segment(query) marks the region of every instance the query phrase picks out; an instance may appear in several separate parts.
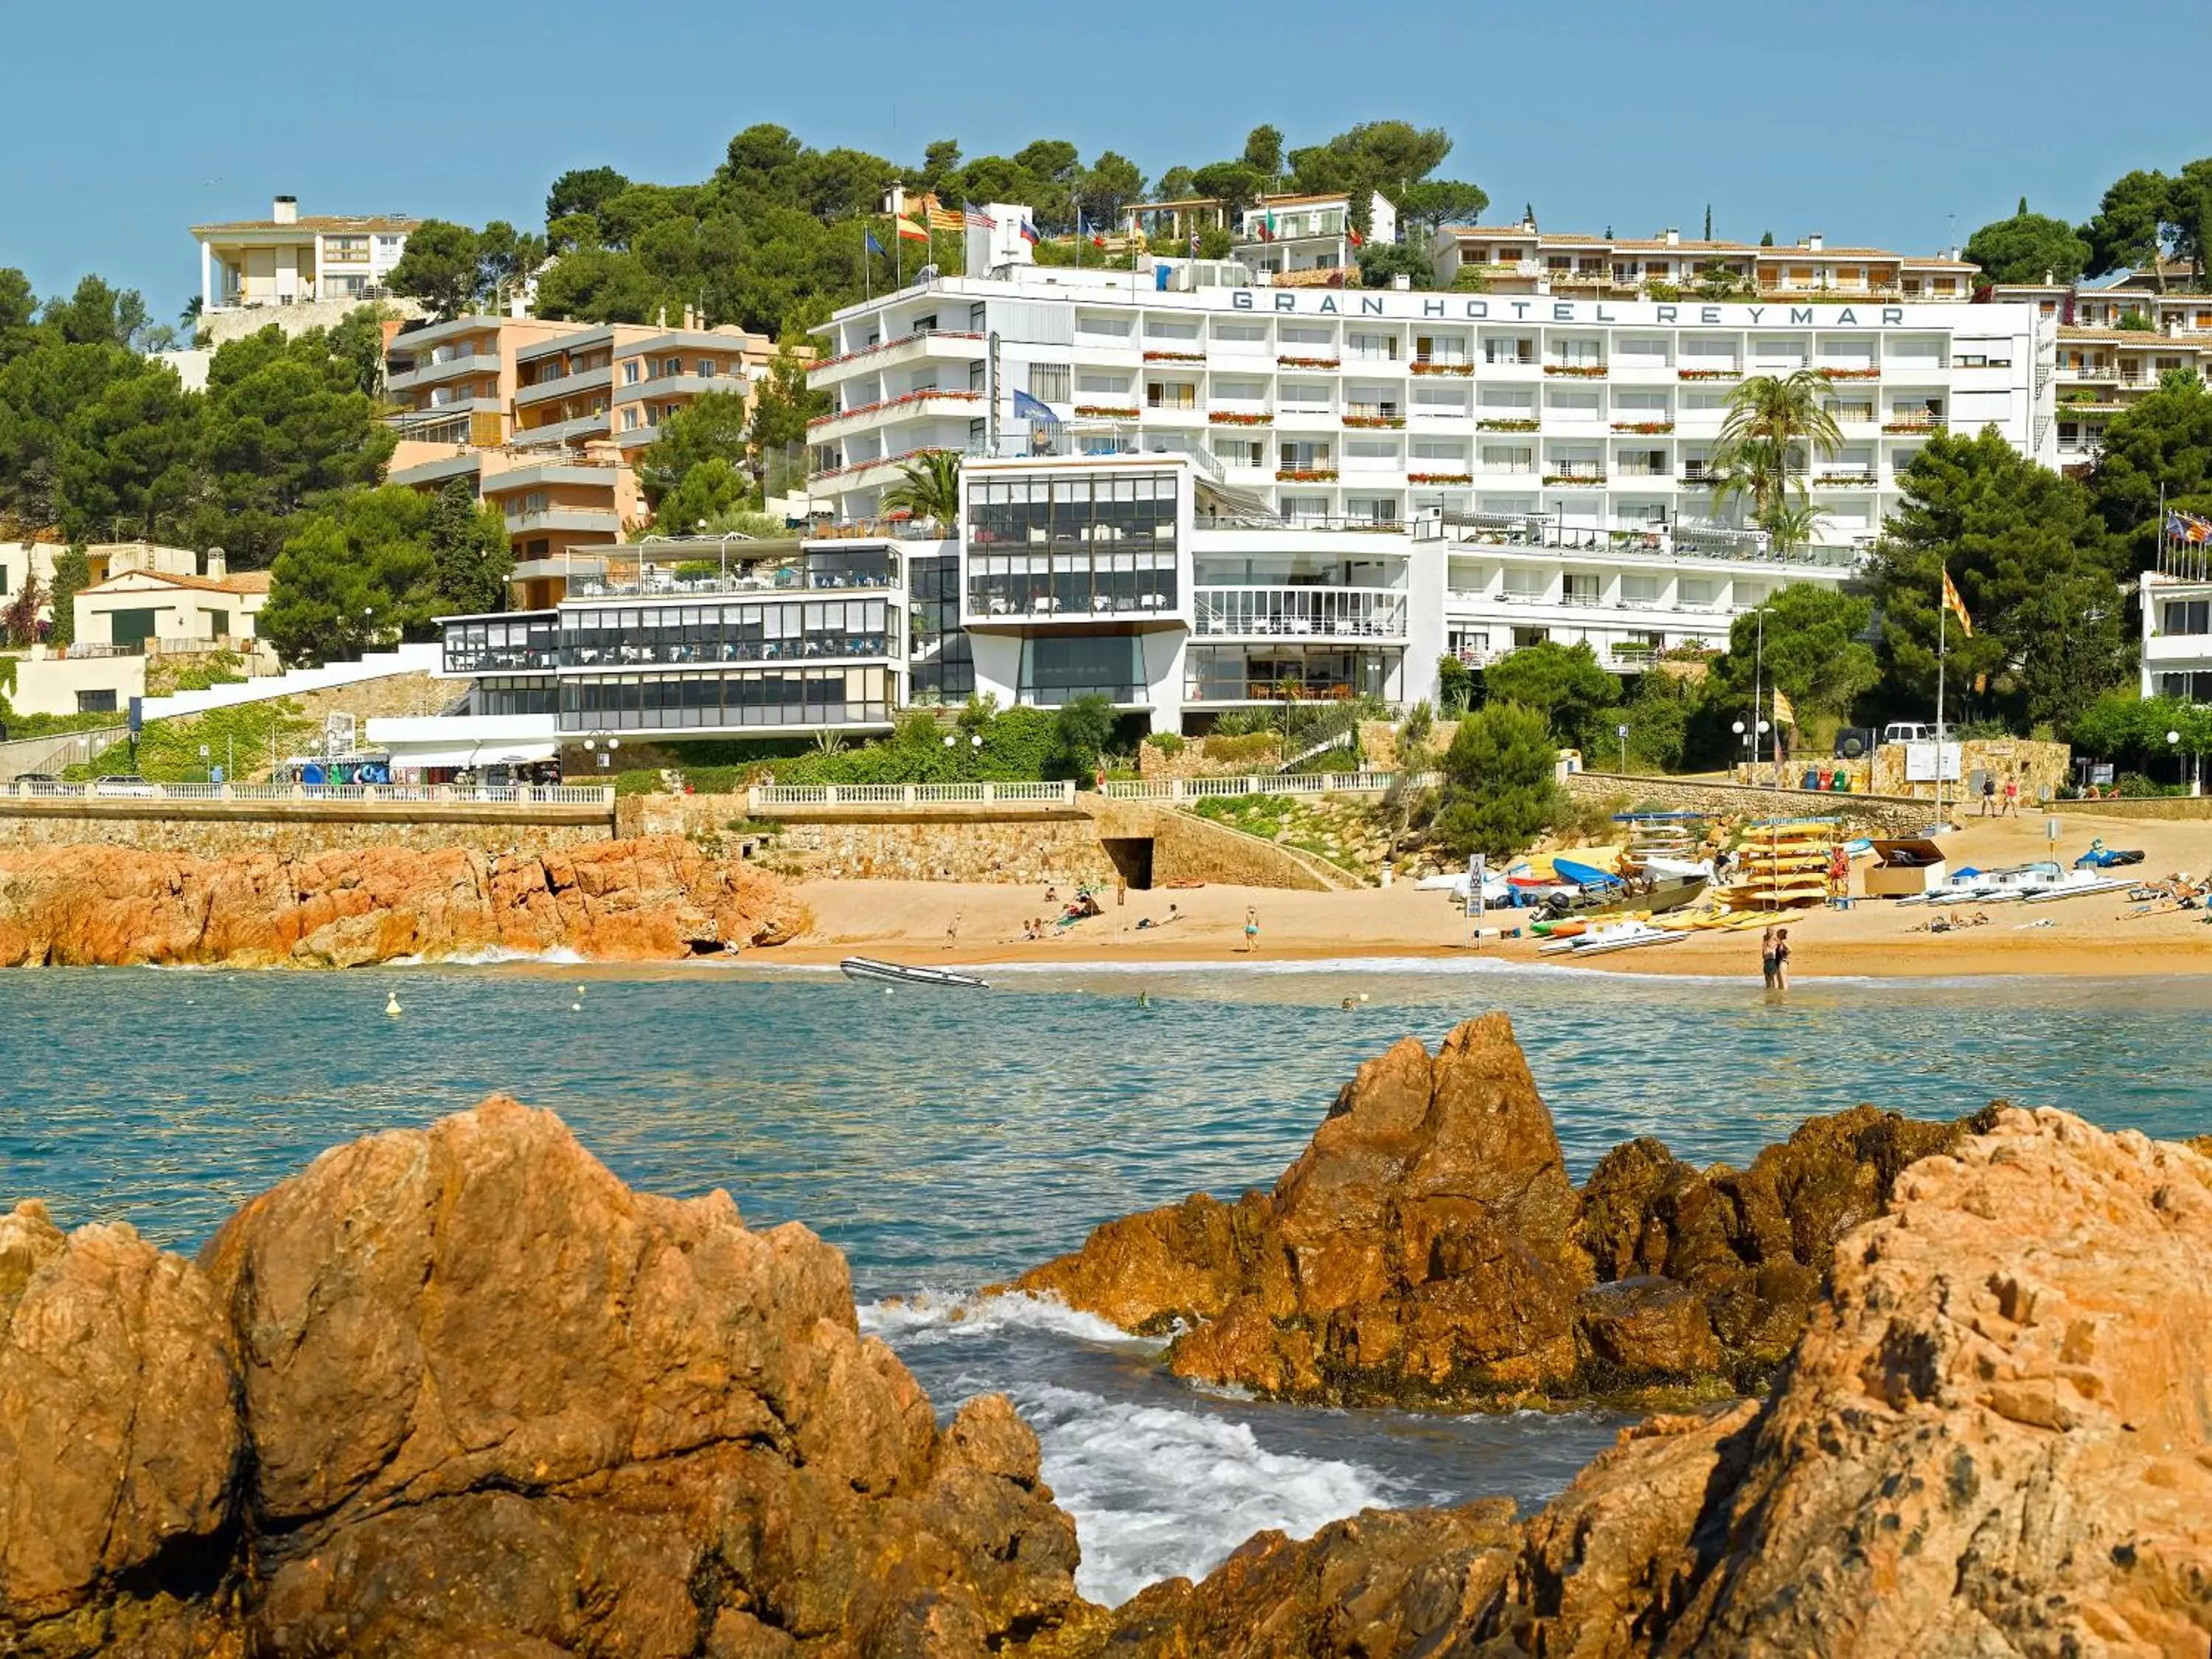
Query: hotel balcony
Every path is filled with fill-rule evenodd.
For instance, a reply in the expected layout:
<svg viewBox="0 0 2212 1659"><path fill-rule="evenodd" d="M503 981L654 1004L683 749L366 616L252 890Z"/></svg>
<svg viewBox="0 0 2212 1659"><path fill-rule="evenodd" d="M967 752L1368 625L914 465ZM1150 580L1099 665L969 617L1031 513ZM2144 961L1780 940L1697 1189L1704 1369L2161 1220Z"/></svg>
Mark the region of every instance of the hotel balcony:
<svg viewBox="0 0 2212 1659"><path fill-rule="evenodd" d="M537 426L516 425L510 441L518 448L557 445L574 446L593 437L607 435L611 428L610 411L600 410Z"/></svg>
<svg viewBox="0 0 2212 1659"><path fill-rule="evenodd" d="M985 335L954 331L927 331L901 337L812 364L807 372L810 386L818 390L833 386L860 374L881 373L925 362L967 362L981 356L988 344Z"/></svg>
<svg viewBox="0 0 2212 1659"><path fill-rule="evenodd" d="M1253 586L1204 586L1194 589L1194 632L1200 635L1251 638L1316 637L1404 640L1407 630L1407 594L1396 589L1331 586L1265 587Z"/></svg>
<svg viewBox="0 0 2212 1659"><path fill-rule="evenodd" d="M833 412L809 422L808 441L817 443L831 441L874 423L945 416L981 417L985 394L979 390L924 388L887 399Z"/></svg>
<svg viewBox="0 0 2212 1659"><path fill-rule="evenodd" d="M392 394L477 375L489 375L495 379L500 372L500 356L495 349L476 353L456 355L438 362L419 362L414 369L388 376L386 390Z"/></svg>
<svg viewBox="0 0 2212 1659"><path fill-rule="evenodd" d="M552 504L541 508L529 509L507 508L504 516L508 534L519 536L542 532L562 532L603 534L611 538L620 533L620 517L616 509Z"/></svg>
<svg viewBox="0 0 2212 1659"><path fill-rule="evenodd" d="M604 365L517 387L514 400L518 409L550 400L584 392L612 388L612 366Z"/></svg>

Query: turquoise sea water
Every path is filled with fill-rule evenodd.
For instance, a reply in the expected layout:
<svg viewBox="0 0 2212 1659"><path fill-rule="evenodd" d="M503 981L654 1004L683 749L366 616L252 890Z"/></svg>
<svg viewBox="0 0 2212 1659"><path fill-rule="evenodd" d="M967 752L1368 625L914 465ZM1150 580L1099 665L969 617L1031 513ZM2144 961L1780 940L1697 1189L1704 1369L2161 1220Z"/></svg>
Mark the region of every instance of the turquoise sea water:
<svg viewBox="0 0 2212 1659"><path fill-rule="evenodd" d="M1115 1598L1165 1572L1202 1571L1259 1526L1304 1530L1367 1504L1456 1499L1497 1491L1534 1501L1555 1491L1615 1428L1601 1413L1462 1419L1295 1410L1195 1394L1158 1376L1149 1348L1078 1316L1002 1297L948 1315L980 1285L1076 1245L1097 1222L1206 1188L1225 1195L1268 1182L1298 1151L1355 1064L1408 1032L1432 1043L1458 1019L1497 1006L1512 1014L1577 1177L1620 1139L1654 1133L1693 1160L1742 1159L1809 1114L1869 1100L1923 1116L1954 1116L2002 1095L2168 1136L2212 1130L2202 1036L2212 988L2180 981L1808 983L1774 1003L1743 984L1411 964L1291 969L1006 972L991 994L881 993L824 974L707 969L646 972L511 966L313 975L63 970L0 978L0 1202L43 1195L65 1224L123 1218L165 1246L194 1249L234 1206L341 1139L428 1121L497 1088L560 1111L586 1145L633 1184L681 1194L726 1187L754 1224L803 1219L848 1252L865 1322L896 1345L943 1409L985 1389L1012 1392L1045 1442L1048 1478L1079 1522L1088 1591Z"/></svg>

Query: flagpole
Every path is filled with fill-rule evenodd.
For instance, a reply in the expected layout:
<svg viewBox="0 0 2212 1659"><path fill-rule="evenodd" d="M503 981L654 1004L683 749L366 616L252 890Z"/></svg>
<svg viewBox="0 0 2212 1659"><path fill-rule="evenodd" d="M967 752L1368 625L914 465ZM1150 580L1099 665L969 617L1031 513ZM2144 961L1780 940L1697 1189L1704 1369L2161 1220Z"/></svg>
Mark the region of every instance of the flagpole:
<svg viewBox="0 0 2212 1659"><path fill-rule="evenodd" d="M1947 625L1948 598L1945 589L1948 574L1939 558L1938 610L1939 613L1938 684L1936 704L1936 751L1935 771L1936 823L1940 825L1942 822L1942 774L1945 727L1944 711L1946 659L1948 645Z"/></svg>

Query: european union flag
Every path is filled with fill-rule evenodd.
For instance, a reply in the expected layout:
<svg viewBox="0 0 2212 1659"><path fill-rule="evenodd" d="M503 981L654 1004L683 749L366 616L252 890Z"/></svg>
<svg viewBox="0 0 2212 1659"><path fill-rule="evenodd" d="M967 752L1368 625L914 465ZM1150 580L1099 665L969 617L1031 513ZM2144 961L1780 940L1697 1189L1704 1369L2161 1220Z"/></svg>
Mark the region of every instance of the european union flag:
<svg viewBox="0 0 2212 1659"><path fill-rule="evenodd" d="M881 256L885 251L871 231L864 231L866 251L868 254Z"/></svg>

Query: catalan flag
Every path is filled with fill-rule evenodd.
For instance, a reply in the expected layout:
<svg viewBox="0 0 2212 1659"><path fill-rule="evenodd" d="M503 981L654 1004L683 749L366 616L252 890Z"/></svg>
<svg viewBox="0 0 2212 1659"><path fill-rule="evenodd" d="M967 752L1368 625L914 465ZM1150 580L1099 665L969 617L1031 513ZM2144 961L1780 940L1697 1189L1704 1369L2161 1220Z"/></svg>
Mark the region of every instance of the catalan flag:
<svg viewBox="0 0 2212 1659"><path fill-rule="evenodd" d="M962 211L946 207L933 198L927 202L927 218L929 229L933 232L959 233L964 230L968 218Z"/></svg>
<svg viewBox="0 0 2212 1659"><path fill-rule="evenodd" d="M1942 606L1956 617L1966 636L1972 638L1972 629L1969 615L1960 593L1947 570L1942 572Z"/></svg>

